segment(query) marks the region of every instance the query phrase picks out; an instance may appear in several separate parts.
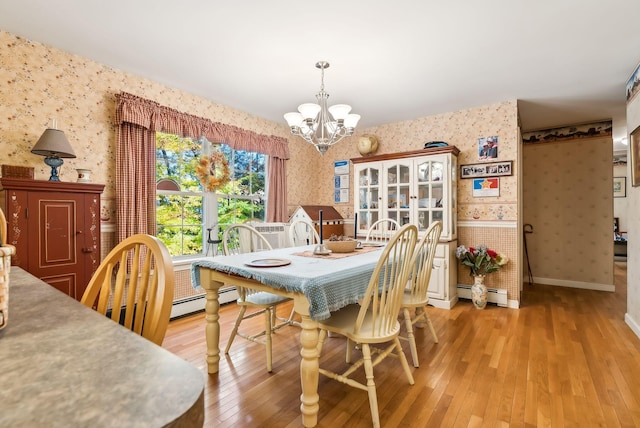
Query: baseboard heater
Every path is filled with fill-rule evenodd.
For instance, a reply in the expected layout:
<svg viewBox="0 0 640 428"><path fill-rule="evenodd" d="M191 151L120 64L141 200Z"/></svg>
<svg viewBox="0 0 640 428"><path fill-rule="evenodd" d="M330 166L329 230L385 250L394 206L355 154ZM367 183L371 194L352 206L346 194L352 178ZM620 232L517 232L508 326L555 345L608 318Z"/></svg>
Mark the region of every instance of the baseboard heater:
<svg viewBox="0 0 640 428"><path fill-rule="evenodd" d="M172 319L187 315L204 310L206 302L205 295L196 296L174 301L173 304L170 318ZM229 303L238 299L238 293L236 287L232 286L229 286L219 289L219 304Z"/></svg>
<svg viewBox="0 0 640 428"><path fill-rule="evenodd" d="M504 307L508 307L507 290L503 289L487 288L487 301L491 303L495 303L499 306ZM469 299L470 301L472 295L471 290L471 285L463 285L457 284L458 297L460 298Z"/></svg>

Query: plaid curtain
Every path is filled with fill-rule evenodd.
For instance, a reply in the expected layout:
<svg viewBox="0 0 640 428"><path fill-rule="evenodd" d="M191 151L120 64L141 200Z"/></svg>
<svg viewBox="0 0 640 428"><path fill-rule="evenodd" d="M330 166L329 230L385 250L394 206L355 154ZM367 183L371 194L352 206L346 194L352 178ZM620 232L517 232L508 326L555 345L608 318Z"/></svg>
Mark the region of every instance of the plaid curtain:
<svg viewBox="0 0 640 428"><path fill-rule="evenodd" d="M125 92L117 93L116 122L118 128L118 142L116 150L116 172L117 236L118 242L135 233L146 233L154 235L156 230L155 211L155 132L164 132L196 139L205 136L209 141L224 143L235 149L262 153L270 156L269 165L269 187L267 205L267 221L287 221L286 210L286 160L290 159L288 141L282 137L262 135L233 126L186 114Z"/></svg>
<svg viewBox="0 0 640 428"><path fill-rule="evenodd" d="M116 149L116 169L115 173L117 218L116 229L117 243L134 234L143 233L154 235L156 231L155 210L155 132L137 125L125 122L121 124L118 133L118 143Z"/></svg>

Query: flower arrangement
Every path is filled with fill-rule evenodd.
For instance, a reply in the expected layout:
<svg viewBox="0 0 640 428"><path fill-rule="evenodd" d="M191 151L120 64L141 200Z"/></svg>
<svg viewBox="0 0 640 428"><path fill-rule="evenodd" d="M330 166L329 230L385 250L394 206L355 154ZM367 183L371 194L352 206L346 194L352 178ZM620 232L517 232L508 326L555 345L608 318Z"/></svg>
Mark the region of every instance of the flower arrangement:
<svg viewBox="0 0 640 428"><path fill-rule="evenodd" d="M203 156L198 162L196 166L196 174L204 189L207 191L215 192L219 188L228 183L230 179L230 170L229 165L223 153L215 149L209 157Z"/></svg>
<svg viewBox="0 0 640 428"><path fill-rule="evenodd" d="M482 276L497 271L508 262L508 258L502 254L490 249L485 245L480 245L477 247L470 247L468 248L463 245L456 248L456 256L461 262L465 266L469 267L471 276Z"/></svg>

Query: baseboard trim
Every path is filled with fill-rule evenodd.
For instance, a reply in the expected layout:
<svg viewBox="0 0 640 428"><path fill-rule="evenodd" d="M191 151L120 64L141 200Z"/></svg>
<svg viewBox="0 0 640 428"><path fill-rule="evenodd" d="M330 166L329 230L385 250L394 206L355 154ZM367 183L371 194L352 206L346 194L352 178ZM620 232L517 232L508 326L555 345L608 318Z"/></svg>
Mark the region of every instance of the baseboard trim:
<svg viewBox="0 0 640 428"><path fill-rule="evenodd" d="M533 277L534 284L540 284L558 286L581 289L600 291L615 292L615 284L603 284L582 282L580 281L564 280L548 278ZM522 282L528 282L528 279L524 278Z"/></svg>
<svg viewBox="0 0 640 428"><path fill-rule="evenodd" d="M640 325L633 319L631 315L627 312L625 315L624 320L625 318L625 323L628 325L638 338L640 338Z"/></svg>
<svg viewBox="0 0 640 428"><path fill-rule="evenodd" d="M430 305L437 308L449 310L453 308L458 301L458 297L456 296L450 300L444 300L433 298L429 298L429 305Z"/></svg>

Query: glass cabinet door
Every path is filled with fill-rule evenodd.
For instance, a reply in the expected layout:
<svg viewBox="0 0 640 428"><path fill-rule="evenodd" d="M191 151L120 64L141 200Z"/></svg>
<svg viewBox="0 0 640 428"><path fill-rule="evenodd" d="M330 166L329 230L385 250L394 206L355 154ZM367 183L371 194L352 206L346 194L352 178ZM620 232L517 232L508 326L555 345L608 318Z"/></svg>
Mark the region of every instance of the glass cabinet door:
<svg viewBox="0 0 640 428"><path fill-rule="evenodd" d="M445 165L441 160L424 160L418 162L417 169L417 226L420 232L426 230L433 221L444 221L444 204L446 203L444 183Z"/></svg>
<svg viewBox="0 0 640 428"><path fill-rule="evenodd" d="M411 165L408 161L407 163L399 163L389 164L385 163L384 177L386 184L386 217L397 221L401 226L410 222L410 213Z"/></svg>
<svg viewBox="0 0 640 428"><path fill-rule="evenodd" d="M356 211L358 215L357 221L358 235L365 235L372 224L380 218L380 204L381 196L380 185L381 171L379 166L370 166L356 169L355 174L357 180Z"/></svg>

